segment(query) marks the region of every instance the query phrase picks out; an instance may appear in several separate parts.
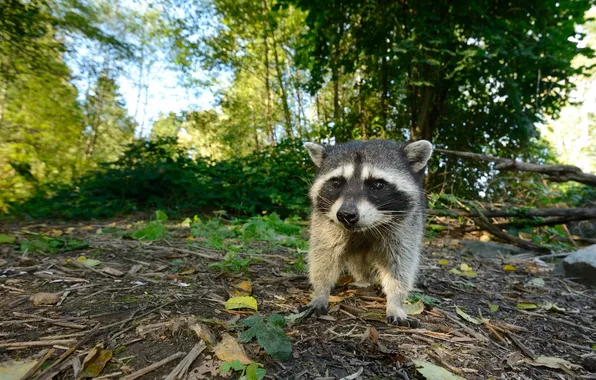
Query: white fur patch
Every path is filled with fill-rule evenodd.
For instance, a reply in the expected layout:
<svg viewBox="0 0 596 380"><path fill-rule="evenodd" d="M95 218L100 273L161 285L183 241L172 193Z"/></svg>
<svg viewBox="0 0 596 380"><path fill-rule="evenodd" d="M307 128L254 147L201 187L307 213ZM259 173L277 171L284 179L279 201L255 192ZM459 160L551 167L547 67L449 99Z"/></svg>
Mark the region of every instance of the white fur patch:
<svg viewBox="0 0 596 380"><path fill-rule="evenodd" d="M323 175L316 180L315 181L309 193L311 199L315 200L319 193L323 185L330 179L336 177L343 177L348 181L354 174L355 169L353 164L346 164L331 171Z"/></svg>
<svg viewBox="0 0 596 380"><path fill-rule="evenodd" d="M414 197L418 197L419 190L412 180L409 175L400 172L396 170L385 170L367 165L364 165L361 172L361 178L363 181L370 178L382 179L396 186L397 189L405 192Z"/></svg>
<svg viewBox="0 0 596 380"><path fill-rule="evenodd" d="M335 202L330 209L328 213L329 218L336 222L336 223L341 224L337 217L337 213L339 209L342 205L344 201L343 197L339 197Z"/></svg>
<svg viewBox="0 0 596 380"><path fill-rule="evenodd" d="M374 205L365 199L358 202L357 206L359 215L359 220L358 225L364 228L374 226L382 221L383 217L382 213L380 213Z"/></svg>

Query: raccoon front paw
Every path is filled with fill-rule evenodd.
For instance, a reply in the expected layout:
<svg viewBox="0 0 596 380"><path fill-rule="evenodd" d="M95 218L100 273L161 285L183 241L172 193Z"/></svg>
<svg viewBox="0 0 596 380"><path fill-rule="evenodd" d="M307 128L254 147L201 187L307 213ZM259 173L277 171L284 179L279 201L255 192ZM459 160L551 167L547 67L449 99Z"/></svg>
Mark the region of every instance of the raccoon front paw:
<svg viewBox="0 0 596 380"><path fill-rule="evenodd" d="M417 320L409 317L403 318L401 318L393 316L387 316L387 322L390 324L406 327L412 328L416 328L420 327L420 322Z"/></svg>
<svg viewBox="0 0 596 380"><path fill-rule="evenodd" d="M326 303L320 302L316 300L312 300L309 304L299 307L298 311L300 312L309 311L309 315L313 314L318 317L319 316L327 314L328 310L328 306Z"/></svg>
<svg viewBox="0 0 596 380"><path fill-rule="evenodd" d="M408 317L407 314L403 308L394 305L388 308L387 313L387 322L390 324L407 327L414 328L420 327L420 323L418 320Z"/></svg>

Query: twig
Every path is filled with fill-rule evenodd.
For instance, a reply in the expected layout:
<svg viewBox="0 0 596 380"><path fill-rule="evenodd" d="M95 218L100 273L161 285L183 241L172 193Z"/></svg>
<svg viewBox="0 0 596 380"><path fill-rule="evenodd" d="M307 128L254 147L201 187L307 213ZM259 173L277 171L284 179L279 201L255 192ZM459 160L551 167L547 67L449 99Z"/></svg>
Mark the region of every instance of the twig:
<svg viewBox="0 0 596 380"><path fill-rule="evenodd" d="M45 317L34 314L29 314L17 312L13 312L13 315L20 318L35 318L44 321L48 322L55 325L69 328L78 329L87 329L89 326L66 322L58 320Z"/></svg>
<svg viewBox="0 0 596 380"><path fill-rule="evenodd" d="M49 366L34 379L40 380L44 379L49 379L56 375L57 373L50 372L53 368L62 362L66 359L82 344L88 340L96 334L99 330L99 323L94 328L89 331L89 333L66 351L57 359Z"/></svg>
<svg viewBox="0 0 596 380"><path fill-rule="evenodd" d="M48 358L52 356L55 351L55 349L51 348L53 349L48 350L44 356L35 364L35 366L30 369L21 379L21 380L25 380L27 379L36 373L39 369L48 359Z"/></svg>
<svg viewBox="0 0 596 380"><path fill-rule="evenodd" d="M175 367L165 379L166 380L182 379L185 375L189 368L192 363L202 352L206 347L206 343L202 340L195 345L191 351L187 354L185 358L181 360L179 364Z"/></svg>
<svg viewBox="0 0 596 380"><path fill-rule="evenodd" d="M576 328L591 332L596 332L596 329L593 329L589 327L580 325L570 321L550 316L551 315L534 313L523 310L518 310L519 312L536 317L542 317L550 319Z"/></svg>
<svg viewBox="0 0 596 380"><path fill-rule="evenodd" d="M38 341L18 342L4 343L0 343L0 348L28 347L47 346L51 346L65 344L71 344L77 341L73 339L63 339L61 340L42 340Z"/></svg>
<svg viewBox="0 0 596 380"><path fill-rule="evenodd" d="M532 360L536 360L536 355L527 347L520 342L513 333L507 331L507 335L516 346L527 356Z"/></svg>
<svg viewBox="0 0 596 380"><path fill-rule="evenodd" d="M186 353L182 352L178 352L162 360L140 370L124 377L120 380L133 380L141 377L157 369L170 362L186 355Z"/></svg>
<svg viewBox="0 0 596 380"><path fill-rule="evenodd" d="M490 339L483 335L475 331L467 326L461 322L452 314L436 307L434 309L440 312L453 322L457 324L459 326L465 331L472 336L485 342L490 342Z"/></svg>

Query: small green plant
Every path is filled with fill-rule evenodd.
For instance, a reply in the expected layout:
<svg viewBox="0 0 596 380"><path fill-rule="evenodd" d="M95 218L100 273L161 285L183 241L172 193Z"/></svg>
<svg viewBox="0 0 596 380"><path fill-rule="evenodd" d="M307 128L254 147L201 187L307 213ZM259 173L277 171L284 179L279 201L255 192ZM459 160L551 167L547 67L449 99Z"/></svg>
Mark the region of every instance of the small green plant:
<svg viewBox="0 0 596 380"><path fill-rule="evenodd" d="M257 363L252 363L248 365L243 364L239 360L235 360L231 362L224 362L220 367L220 371L222 374L226 374L233 370L237 372L241 372L239 380L262 380L266 374L266 370L259 367Z"/></svg>
<svg viewBox="0 0 596 380"><path fill-rule="evenodd" d="M20 252L43 253L48 253L55 254L61 252L71 251L89 247L89 243L83 240L66 238L53 238L40 235L34 238L22 240L20 244Z"/></svg>
<svg viewBox="0 0 596 380"><path fill-rule="evenodd" d="M430 296L425 295L415 292L411 292L409 295L408 300L412 303L414 303L420 300L427 306L432 307L439 306L441 302L441 300L437 298Z"/></svg>
<svg viewBox="0 0 596 380"><path fill-rule="evenodd" d="M235 252L228 252L224 257L222 261L215 263L209 264L209 268L222 271L223 272L243 272L249 266L251 262L251 258L242 258Z"/></svg>
<svg viewBox="0 0 596 380"><path fill-rule="evenodd" d="M290 356L292 352L292 343L291 338L286 335L283 329L285 325L285 318L279 314L273 314L269 316L266 323L260 315L256 314L245 319L241 325L249 328L241 333L238 340L241 343L247 343L256 338L259 345L273 358L279 360L287 360Z"/></svg>
<svg viewBox="0 0 596 380"><path fill-rule="evenodd" d="M166 237L167 233L167 227L162 223L168 219L167 215L161 210L156 210L156 220L152 221L148 223L143 227L132 233L131 237L138 240L157 240Z"/></svg>

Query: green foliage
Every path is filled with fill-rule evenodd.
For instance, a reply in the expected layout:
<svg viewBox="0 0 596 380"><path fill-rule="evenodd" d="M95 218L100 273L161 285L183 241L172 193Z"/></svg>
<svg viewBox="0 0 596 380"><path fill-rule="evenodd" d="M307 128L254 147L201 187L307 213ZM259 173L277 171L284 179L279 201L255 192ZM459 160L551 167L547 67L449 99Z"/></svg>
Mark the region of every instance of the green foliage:
<svg viewBox="0 0 596 380"><path fill-rule="evenodd" d="M54 254L76 250L88 247L90 243L78 239L66 238L54 238L41 235L37 236L32 236L21 241L20 246L20 251L22 252L41 253L39 254L47 253Z"/></svg>
<svg viewBox="0 0 596 380"><path fill-rule="evenodd" d="M286 335L282 327L285 326L285 320L283 316L275 314L270 315L266 323L259 314L246 318L241 325L249 328L240 334L238 341L241 343L247 343L256 338L260 346L273 358L279 360L287 360L290 356L292 352L292 345L291 338Z"/></svg>
<svg viewBox="0 0 596 380"><path fill-rule="evenodd" d="M77 179L72 186L58 186L50 187L22 205L13 205L13 210L18 213L26 213L32 217L86 218L107 217L130 211L143 211L159 207L170 212L179 213L188 210L222 209L236 215L253 215L272 210L282 216L306 214L308 203L306 195L309 181L312 176L312 166L303 149L298 143L289 141L278 145L274 149L226 161L215 162L203 158L192 160L185 150L181 149L172 137L150 141L140 140L132 143L121 158ZM42 194L49 193L56 194L48 199ZM274 228L293 228L278 226Z"/></svg>
<svg viewBox="0 0 596 380"><path fill-rule="evenodd" d="M415 292L413 292L409 294L408 300L412 303L414 303L421 299L426 306L433 307L438 306L441 304L441 300L437 298L430 296L425 295Z"/></svg>
<svg viewBox="0 0 596 380"><path fill-rule="evenodd" d="M262 380L266 374L266 370L264 368L260 368L257 363L252 363L247 366L242 363L237 359L231 362L225 362L221 364L220 368L220 372L226 374L233 370L237 372L241 372L239 380Z"/></svg>
<svg viewBox="0 0 596 380"><path fill-rule="evenodd" d="M156 240L165 238L167 235L167 227L162 223L168 219L168 218L166 213L160 210L156 210L156 220L148 222L148 223L141 225L141 227L131 234L131 237L138 240Z"/></svg>
<svg viewBox="0 0 596 380"><path fill-rule="evenodd" d="M12 236L4 234L0 234L0 244L12 244L16 242L16 238Z"/></svg>
<svg viewBox="0 0 596 380"><path fill-rule="evenodd" d="M252 261L251 257L247 258L243 258L238 255L234 252L228 252L224 257L222 261L215 263L209 264L209 268L217 270L224 272L243 272L249 266Z"/></svg>

